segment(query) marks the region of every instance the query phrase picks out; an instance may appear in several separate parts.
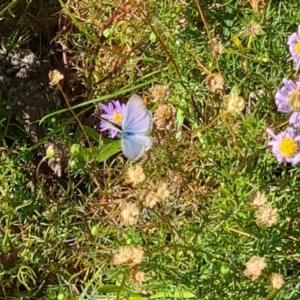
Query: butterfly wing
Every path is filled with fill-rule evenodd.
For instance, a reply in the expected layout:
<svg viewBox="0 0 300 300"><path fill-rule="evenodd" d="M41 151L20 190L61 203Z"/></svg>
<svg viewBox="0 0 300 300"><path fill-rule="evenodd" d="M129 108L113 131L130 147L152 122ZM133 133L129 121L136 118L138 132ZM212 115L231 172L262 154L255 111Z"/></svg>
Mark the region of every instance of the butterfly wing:
<svg viewBox="0 0 300 300"><path fill-rule="evenodd" d="M101 118L101 122L105 123L105 125L106 125L108 129L110 129L114 130L118 132L122 132L123 131L112 123L103 118Z"/></svg>
<svg viewBox="0 0 300 300"><path fill-rule="evenodd" d="M153 142L151 136L144 134L127 134L123 132L122 137L122 150L127 159L133 162L139 159L143 153L151 148Z"/></svg>
<svg viewBox="0 0 300 300"><path fill-rule="evenodd" d="M148 133L152 128L152 115L150 111L146 107L142 99L138 95L134 94L130 98L126 106L123 118L122 125L123 132L132 133Z"/></svg>

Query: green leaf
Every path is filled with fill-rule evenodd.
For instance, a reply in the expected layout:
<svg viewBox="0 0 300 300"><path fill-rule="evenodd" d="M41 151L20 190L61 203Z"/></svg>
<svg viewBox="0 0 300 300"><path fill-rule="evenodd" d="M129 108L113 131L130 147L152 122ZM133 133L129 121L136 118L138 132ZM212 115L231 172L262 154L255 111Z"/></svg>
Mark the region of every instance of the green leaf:
<svg viewBox="0 0 300 300"><path fill-rule="evenodd" d="M117 293L119 291L120 287L113 285L106 285L104 286L103 286L99 288L98 287L98 292L99 294L106 293Z"/></svg>
<svg viewBox="0 0 300 300"><path fill-rule="evenodd" d="M193 293L181 287L177 288L175 288L159 292L149 297L149 299L159 299L163 298L186 299L196 298L196 295Z"/></svg>
<svg viewBox="0 0 300 300"><path fill-rule="evenodd" d="M94 141L99 142L99 136L100 136L99 132L98 132L92 128L87 126L83 126L84 129L88 136L92 138Z"/></svg>
<svg viewBox="0 0 300 300"><path fill-rule="evenodd" d="M121 144L121 140L115 140L117 141L112 141L111 143L100 146L100 152L97 156L97 161L100 162L101 162L106 159L112 156L120 151Z"/></svg>

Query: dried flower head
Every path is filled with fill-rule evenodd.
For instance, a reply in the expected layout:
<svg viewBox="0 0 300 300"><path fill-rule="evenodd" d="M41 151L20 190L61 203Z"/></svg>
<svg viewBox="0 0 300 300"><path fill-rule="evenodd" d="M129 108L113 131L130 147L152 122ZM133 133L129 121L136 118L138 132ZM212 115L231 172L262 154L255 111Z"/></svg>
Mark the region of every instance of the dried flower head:
<svg viewBox="0 0 300 300"><path fill-rule="evenodd" d="M257 192L252 193L249 198L250 205L257 206L261 206L268 202L266 201L268 200L265 194L259 191L255 191Z"/></svg>
<svg viewBox="0 0 300 300"><path fill-rule="evenodd" d="M266 265L264 257L253 256L246 264L246 268L244 272L244 275L254 281L261 275L263 271L266 267Z"/></svg>
<svg viewBox="0 0 300 300"><path fill-rule="evenodd" d="M166 85L154 85L156 86L152 87L152 94L155 102L156 101L162 101L167 99L169 95L169 87Z"/></svg>
<svg viewBox="0 0 300 300"><path fill-rule="evenodd" d="M143 200L143 204L145 207L152 208L160 201L160 199L156 193L152 191L151 191L149 192L148 192L146 196Z"/></svg>
<svg viewBox="0 0 300 300"><path fill-rule="evenodd" d="M157 189L152 183L152 190L148 191L142 195L143 199L143 204L145 207L152 208L159 202L164 200L170 196L170 193L168 189L167 188L167 184L162 182L163 183L159 183Z"/></svg>
<svg viewBox="0 0 300 300"><path fill-rule="evenodd" d="M213 92L217 91L218 90L223 91L224 89L224 83L225 83L224 79L221 74L212 74L208 76L206 80L206 84L208 89L209 90Z"/></svg>
<svg viewBox="0 0 300 300"><path fill-rule="evenodd" d="M248 0L248 1L250 4L252 8L255 13L261 13L263 12L267 2L267 0Z"/></svg>
<svg viewBox="0 0 300 300"><path fill-rule="evenodd" d="M245 102L243 98L238 95L237 93L233 92L225 96L224 97L224 101L225 107L227 111L233 114L238 114L242 112L245 106Z"/></svg>
<svg viewBox="0 0 300 300"><path fill-rule="evenodd" d="M139 214L139 210L138 206L134 203L126 203L121 206L121 213L120 211L121 220L124 225L128 225L131 226L136 224L138 219Z"/></svg>
<svg viewBox="0 0 300 300"><path fill-rule="evenodd" d="M170 105L166 104L159 106L154 113L153 121L156 125L158 129L162 129L171 130L175 121L175 114L176 110Z"/></svg>
<svg viewBox="0 0 300 300"><path fill-rule="evenodd" d="M139 287L140 286L142 285L145 279L145 275L143 271L133 268L130 272L130 276L131 280L134 285Z"/></svg>
<svg viewBox="0 0 300 300"><path fill-rule="evenodd" d="M270 203L268 203L259 207L255 215L257 224L261 225L262 226L271 227L271 226L276 224L278 219L278 216L277 209L272 207Z"/></svg>
<svg viewBox="0 0 300 300"><path fill-rule="evenodd" d="M158 197L162 200L163 200L169 197L170 193L167 187L168 187L167 183L163 183L163 182L159 184L157 191L157 193L156 193Z"/></svg>
<svg viewBox="0 0 300 300"><path fill-rule="evenodd" d="M244 34L246 36L253 36L258 35L261 29L261 25L255 22L250 22L247 26L245 31Z"/></svg>
<svg viewBox="0 0 300 300"><path fill-rule="evenodd" d="M224 51L224 47L220 40L217 38L213 38L212 41L211 46L212 44L212 49L214 53L216 56L220 56L223 52Z"/></svg>
<svg viewBox="0 0 300 300"><path fill-rule="evenodd" d="M53 86L58 84L60 80L62 80L64 77L62 73L61 73L57 70L52 70L54 71L50 71L48 75L49 81L49 85Z"/></svg>
<svg viewBox="0 0 300 300"><path fill-rule="evenodd" d="M291 163L292 165L296 165L300 163L300 136L297 130L289 126L286 130L276 135L274 133L269 127L266 131L274 140L268 142L268 146L272 146L272 151L278 162L279 163Z"/></svg>
<svg viewBox="0 0 300 300"><path fill-rule="evenodd" d="M272 288L276 290L278 290L282 288L285 283L285 282L280 274L274 273L273 272L270 276L270 280Z"/></svg>
<svg viewBox="0 0 300 300"><path fill-rule="evenodd" d="M113 258L113 264L118 265L124 265L133 266L141 263L144 255L144 251L141 247L129 246L124 246L119 248L118 253L115 254Z"/></svg>
<svg viewBox="0 0 300 300"><path fill-rule="evenodd" d="M292 113L289 119L289 123L295 127L299 127L300 125L300 80L293 82L292 80L284 79L283 80L283 86L276 92L275 97L275 102L277 106L278 111L281 112L288 113L292 112Z"/></svg>
<svg viewBox="0 0 300 300"><path fill-rule="evenodd" d="M135 187L135 186L145 180L145 175L143 171L143 168L139 165L134 165L134 166L129 168L126 173L126 180L125 178L126 183L132 184L133 187Z"/></svg>
<svg viewBox="0 0 300 300"><path fill-rule="evenodd" d="M287 43L289 47L289 51L291 55L290 59L288 60L293 60L295 64L295 68L296 70L300 68L300 26L299 24L297 32L293 33L288 39L288 41Z"/></svg>

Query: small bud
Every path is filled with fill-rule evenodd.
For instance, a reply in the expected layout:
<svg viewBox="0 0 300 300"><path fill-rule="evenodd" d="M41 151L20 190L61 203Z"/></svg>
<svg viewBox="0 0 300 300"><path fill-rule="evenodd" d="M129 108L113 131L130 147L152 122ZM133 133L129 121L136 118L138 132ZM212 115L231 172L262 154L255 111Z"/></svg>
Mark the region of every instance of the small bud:
<svg viewBox="0 0 300 300"><path fill-rule="evenodd" d="M66 299L64 294L63 293L59 293L57 297L57 300L65 300Z"/></svg>
<svg viewBox="0 0 300 300"><path fill-rule="evenodd" d="M225 276L229 274L230 273L230 269L226 264L222 264L221 268L220 269L221 275Z"/></svg>
<svg viewBox="0 0 300 300"><path fill-rule="evenodd" d="M111 35L111 30L108 28L103 31L103 35L105 38L109 38Z"/></svg>
<svg viewBox="0 0 300 300"><path fill-rule="evenodd" d="M69 164L69 165L71 169L75 169L77 166L77 162L75 160L71 160Z"/></svg>
<svg viewBox="0 0 300 300"><path fill-rule="evenodd" d="M81 145L79 144L73 144L70 149L70 155L73 157L79 154L81 149Z"/></svg>
<svg viewBox="0 0 300 300"><path fill-rule="evenodd" d="M98 225L94 225L91 230L91 231L92 236L97 236L99 233L99 226Z"/></svg>
<svg viewBox="0 0 300 300"><path fill-rule="evenodd" d="M153 43L155 43L157 40L156 36L152 31L149 36L149 40Z"/></svg>

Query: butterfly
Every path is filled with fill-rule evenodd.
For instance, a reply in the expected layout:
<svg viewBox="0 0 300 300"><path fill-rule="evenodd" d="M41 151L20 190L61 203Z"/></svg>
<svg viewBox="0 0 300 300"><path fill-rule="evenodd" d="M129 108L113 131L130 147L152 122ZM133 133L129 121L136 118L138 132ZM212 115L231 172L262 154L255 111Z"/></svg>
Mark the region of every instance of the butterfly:
<svg viewBox="0 0 300 300"><path fill-rule="evenodd" d="M123 153L129 161L134 162L138 160L144 153L152 147L153 140L149 133L152 129L152 114L146 107L141 97L135 94L133 94L126 105L122 120L122 130L121 130L112 124L108 124L105 122L109 127L119 132L121 137L121 147Z"/></svg>

